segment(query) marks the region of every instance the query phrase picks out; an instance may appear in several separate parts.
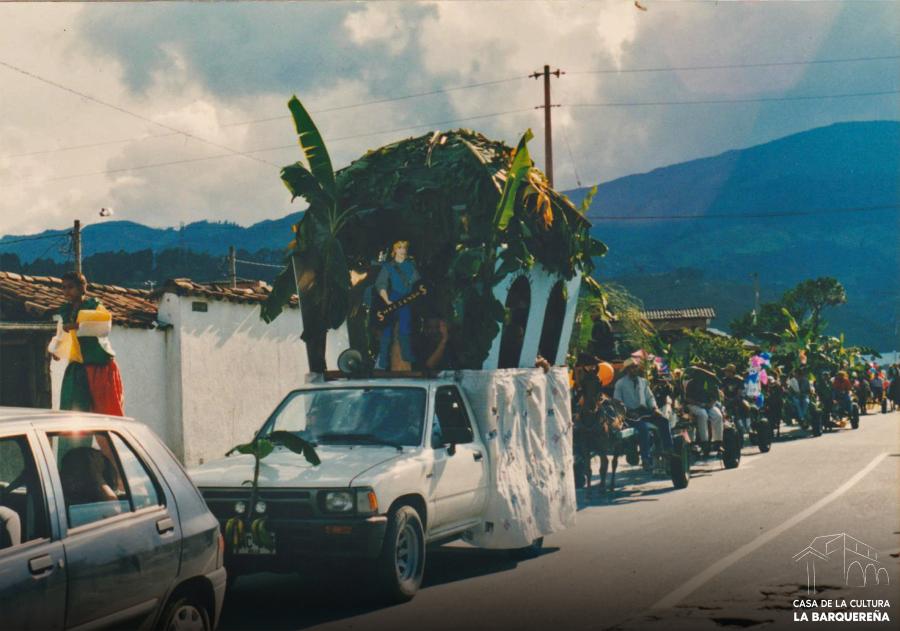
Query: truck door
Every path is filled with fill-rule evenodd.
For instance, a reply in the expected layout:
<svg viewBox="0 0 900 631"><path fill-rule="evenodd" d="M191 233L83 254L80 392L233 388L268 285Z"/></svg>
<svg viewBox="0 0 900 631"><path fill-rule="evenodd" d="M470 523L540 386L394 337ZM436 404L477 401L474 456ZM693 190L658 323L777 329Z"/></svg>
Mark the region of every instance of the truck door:
<svg viewBox="0 0 900 631"><path fill-rule="evenodd" d="M434 501L434 510L429 531L448 529L466 522L476 520L483 507L487 483L487 454L478 434L474 430L465 404L457 386L438 386L435 396L432 436L432 447L434 451L434 467L432 473L432 497ZM452 454L446 438L451 435L456 436Z"/></svg>

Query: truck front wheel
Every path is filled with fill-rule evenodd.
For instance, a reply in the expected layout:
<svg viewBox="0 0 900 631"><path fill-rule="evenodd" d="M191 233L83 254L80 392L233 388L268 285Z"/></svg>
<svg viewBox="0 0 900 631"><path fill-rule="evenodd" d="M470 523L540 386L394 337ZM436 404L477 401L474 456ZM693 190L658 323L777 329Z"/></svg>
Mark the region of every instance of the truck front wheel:
<svg viewBox="0 0 900 631"><path fill-rule="evenodd" d="M376 562L376 572L377 586L386 600L393 603L407 602L414 597L422 581L425 563L425 552L424 531L420 517L416 510L409 506L400 506L390 515L382 551Z"/></svg>

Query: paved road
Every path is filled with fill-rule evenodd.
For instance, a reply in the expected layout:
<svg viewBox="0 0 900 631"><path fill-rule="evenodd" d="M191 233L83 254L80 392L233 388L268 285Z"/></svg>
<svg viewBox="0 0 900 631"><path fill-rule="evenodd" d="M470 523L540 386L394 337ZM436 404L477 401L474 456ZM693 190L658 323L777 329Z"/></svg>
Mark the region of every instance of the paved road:
<svg viewBox="0 0 900 631"><path fill-rule="evenodd" d="M817 438L783 437L767 455L747 446L739 469L725 471L715 460L696 464L688 490L674 491L666 481L648 481L639 471L620 470L620 490L611 497L583 502L575 527L546 539L546 550L539 558L517 563L503 553L452 545L429 552L424 588L410 604L380 609L357 605L360 585L347 576L263 576L242 578L226 604L221 629L556 629L693 629L750 626L757 628L794 628L795 598L890 599L890 623L878 623L875 628L897 628L900 611L900 413L864 416L859 431L843 430ZM808 597L806 568L792 559L818 536L845 533L877 550L888 569L891 585L848 588L819 565L816 591Z"/></svg>

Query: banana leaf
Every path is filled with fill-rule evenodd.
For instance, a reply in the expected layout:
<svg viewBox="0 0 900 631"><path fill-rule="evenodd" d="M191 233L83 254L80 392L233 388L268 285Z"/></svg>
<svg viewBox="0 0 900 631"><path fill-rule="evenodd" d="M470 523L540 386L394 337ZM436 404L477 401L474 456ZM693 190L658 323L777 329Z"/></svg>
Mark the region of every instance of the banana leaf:
<svg viewBox="0 0 900 631"><path fill-rule="evenodd" d="M336 194L335 177L331 161L323 140L311 117L297 97L293 96L289 102L288 106L292 114L299 140L310 166L310 170L324 191L334 198Z"/></svg>

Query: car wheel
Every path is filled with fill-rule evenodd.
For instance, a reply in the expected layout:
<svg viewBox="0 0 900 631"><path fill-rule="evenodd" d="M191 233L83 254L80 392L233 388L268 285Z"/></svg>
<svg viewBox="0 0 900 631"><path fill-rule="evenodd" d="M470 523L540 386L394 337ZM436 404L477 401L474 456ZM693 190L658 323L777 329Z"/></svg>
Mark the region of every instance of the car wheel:
<svg viewBox="0 0 900 631"><path fill-rule="evenodd" d="M175 598L167 605L161 618L159 627L160 631L211 631L210 617L205 605L194 597L189 595Z"/></svg>
<svg viewBox="0 0 900 631"><path fill-rule="evenodd" d="M425 545L424 530L418 512L410 506L400 506L390 516L382 551L377 561L376 575L381 593L385 600L394 603L407 602L413 598L421 584L425 565Z"/></svg>

